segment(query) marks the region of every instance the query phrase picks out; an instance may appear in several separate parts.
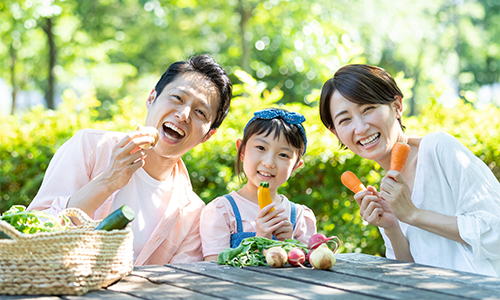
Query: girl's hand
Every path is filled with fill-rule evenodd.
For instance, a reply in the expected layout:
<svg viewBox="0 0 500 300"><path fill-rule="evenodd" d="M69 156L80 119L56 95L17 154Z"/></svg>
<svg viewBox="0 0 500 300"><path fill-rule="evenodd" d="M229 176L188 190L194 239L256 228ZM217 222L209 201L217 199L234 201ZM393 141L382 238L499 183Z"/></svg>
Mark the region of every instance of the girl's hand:
<svg viewBox="0 0 500 300"><path fill-rule="evenodd" d="M409 219L418 212L418 207L417 209L411 200L411 195L410 190L406 182L400 172L394 171L388 171L386 175L382 180L380 188L381 190L379 194L380 198L386 201L390 206L396 217L407 224Z"/></svg>
<svg viewBox="0 0 500 300"><path fill-rule="evenodd" d="M280 226L277 230L272 233L276 239L280 241L284 241L286 239L292 239L293 237L293 227L292 223L288 220L285 220L282 226Z"/></svg>
<svg viewBox="0 0 500 300"><path fill-rule="evenodd" d="M270 239L272 239L273 232L274 232L283 225L287 218L280 213L284 212L284 208L276 209L270 213L269 210L275 206L273 202L259 211L257 215L255 220L256 224L256 236L263 237Z"/></svg>
<svg viewBox="0 0 500 300"><path fill-rule="evenodd" d="M363 219L371 225L377 226L382 228L389 229L398 224L397 219L391 209L390 205L385 201L379 197L379 194L374 187L368 185L367 189L356 194L354 197L360 208L360 214Z"/></svg>
<svg viewBox="0 0 500 300"><path fill-rule="evenodd" d="M113 148L111 160L105 171L98 178L103 181L111 192L118 190L125 186L131 179L133 173L144 165L144 160L147 156L146 151L141 149L140 146L149 144L154 142L154 138L144 133L135 131L130 133L116 144Z"/></svg>

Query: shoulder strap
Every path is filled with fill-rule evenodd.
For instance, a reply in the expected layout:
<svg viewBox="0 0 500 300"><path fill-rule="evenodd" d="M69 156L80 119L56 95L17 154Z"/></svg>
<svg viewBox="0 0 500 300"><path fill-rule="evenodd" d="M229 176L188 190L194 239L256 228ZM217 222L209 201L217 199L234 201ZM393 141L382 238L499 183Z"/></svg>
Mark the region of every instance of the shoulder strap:
<svg viewBox="0 0 500 300"><path fill-rule="evenodd" d="M228 195L225 195L226 198L230 203L232 207L233 211L237 224L237 231L238 233L243 232L243 229L241 217L239 210L232 196Z"/></svg>
<svg viewBox="0 0 500 300"><path fill-rule="evenodd" d="M295 229L296 221L296 207L295 203L294 203L290 201L291 211L291 213L290 220L293 226L293 229Z"/></svg>

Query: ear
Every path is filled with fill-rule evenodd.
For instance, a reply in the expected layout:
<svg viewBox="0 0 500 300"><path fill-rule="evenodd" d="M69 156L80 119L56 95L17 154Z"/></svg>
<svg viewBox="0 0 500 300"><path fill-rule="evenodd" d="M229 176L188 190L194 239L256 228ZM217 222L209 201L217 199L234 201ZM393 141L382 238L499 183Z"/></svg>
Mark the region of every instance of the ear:
<svg viewBox="0 0 500 300"><path fill-rule="evenodd" d="M242 140L240 139L239 138L236 142L236 147L238 152L242 144ZM245 152L243 151L246 149L242 148L240 154L241 152L241 161L243 161L244 160L244 156Z"/></svg>
<svg viewBox="0 0 500 300"><path fill-rule="evenodd" d="M392 105L395 110L396 114L396 118L398 119L402 117L403 111L403 106L402 97L396 95L394 96L395 100L395 101L392 102Z"/></svg>
<svg viewBox="0 0 500 300"><path fill-rule="evenodd" d="M202 143L206 142L209 138L217 132L217 129L211 129L205 136L202 141Z"/></svg>
<svg viewBox="0 0 500 300"><path fill-rule="evenodd" d="M342 143L342 142L339 137L338 134L337 134L335 129L333 128L329 128L329 131L333 133L336 137L338 140L338 141Z"/></svg>
<svg viewBox="0 0 500 300"><path fill-rule="evenodd" d="M156 98L157 94L155 89L153 88L146 102L146 106L148 110L154 102L154 101Z"/></svg>
<svg viewBox="0 0 500 300"><path fill-rule="evenodd" d="M292 174L294 172L300 167L304 165L304 163L303 159L300 159L296 164L292 170Z"/></svg>
<svg viewBox="0 0 500 300"><path fill-rule="evenodd" d="M332 133L338 138L338 136L335 129L333 128L329 128L328 130Z"/></svg>

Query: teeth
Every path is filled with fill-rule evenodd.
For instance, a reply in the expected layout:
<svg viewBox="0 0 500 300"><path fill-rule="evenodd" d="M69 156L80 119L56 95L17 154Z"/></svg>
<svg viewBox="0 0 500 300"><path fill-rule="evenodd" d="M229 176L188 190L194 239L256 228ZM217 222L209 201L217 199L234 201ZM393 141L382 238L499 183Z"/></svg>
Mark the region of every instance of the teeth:
<svg viewBox="0 0 500 300"><path fill-rule="evenodd" d="M173 124L171 123L166 123L163 125L175 131L182 137L185 135L184 131Z"/></svg>
<svg viewBox="0 0 500 300"><path fill-rule="evenodd" d="M365 146L371 143L379 137L379 134L375 134L371 136L366 139L361 141L360 139L360 143L364 146Z"/></svg>
<svg viewBox="0 0 500 300"><path fill-rule="evenodd" d="M175 137L171 136L165 132L164 131L164 135L168 138L172 140L179 140Z"/></svg>
<svg viewBox="0 0 500 300"><path fill-rule="evenodd" d="M258 173L264 176L270 177L274 175L271 174L266 172L261 171L257 171L260 172Z"/></svg>

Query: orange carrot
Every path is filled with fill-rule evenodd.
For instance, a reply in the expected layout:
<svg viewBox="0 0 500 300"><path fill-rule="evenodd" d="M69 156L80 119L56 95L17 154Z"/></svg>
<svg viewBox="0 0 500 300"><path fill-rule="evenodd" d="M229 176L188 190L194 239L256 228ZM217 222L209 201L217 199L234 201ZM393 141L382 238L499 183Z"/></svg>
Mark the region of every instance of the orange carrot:
<svg viewBox="0 0 500 300"><path fill-rule="evenodd" d="M272 203L272 199L270 193L269 187L269 183L266 181L262 181L264 182L261 182L259 187L258 190L258 201L260 209L261 209L268 205ZM273 208L272 208L268 211L270 212L275 210L274 206Z"/></svg>
<svg viewBox="0 0 500 300"><path fill-rule="evenodd" d="M395 170L399 172L401 172L405 164L410 152L410 146L407 144L401 142L397 142L393 147L392 151L391 156L390 170Z"/></svg>
<svg viewBox="0 0 500 300"><path fill-rule="evenodd" d="M345 171L341 176L341 182L349 189L355 193L357 193L366 189L365 187L354 173L350 171Z"/></svg>

